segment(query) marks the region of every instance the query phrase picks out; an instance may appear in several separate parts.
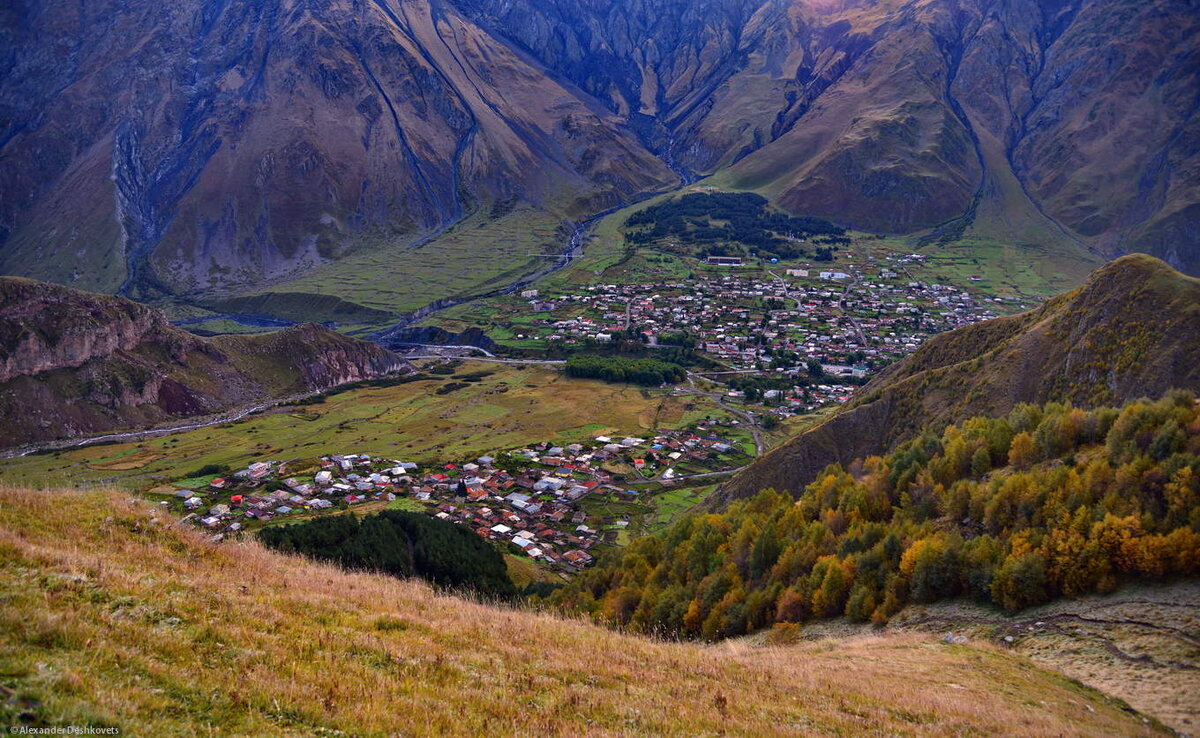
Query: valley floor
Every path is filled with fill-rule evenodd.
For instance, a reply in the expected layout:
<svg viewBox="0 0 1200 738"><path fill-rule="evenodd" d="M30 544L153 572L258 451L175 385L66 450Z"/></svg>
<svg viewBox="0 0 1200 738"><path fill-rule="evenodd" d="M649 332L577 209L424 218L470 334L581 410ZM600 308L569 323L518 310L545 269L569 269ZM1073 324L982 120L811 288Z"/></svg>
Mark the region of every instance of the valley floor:
<svg viewBox="0 0 1200 738"><path fill-rule="evenodd" d="M710 398L567 377L561 372L535 364L512 366L467 361L460 366L459 375L426 375L422 380L385 387L371 387L333 392L321 403L278 408L231 423L134 441L76 448L9 459L0 468L0 481L62 487L106 485L141 491L186 476L187 471L209 464L245 465L263 458L291 458L353 452L432 463L463 459L544 440L566 443L589 440L599 434L640 434L657 429L681 427L707 417L738 419ZM802 428L812 417L784 425L769 435L773 444ZM436 391L465 374L475 376L454 392L441 394ZM748 431L737 438L749 441Z"/></svg>
<svg viewBox="0 0 1200 738"><path fill-rule="evenodd" d="M32 491L3 486L0 490L0 708L5 724L114 726L129 735L250 734L386 734L701 735L868 734L911 735L1150 735L1164 729L1119 702L995 647L977 643L953 644L917 632L767 649L734 642L711 646L663 642L616 633L574 620L468 602L411 582L343 571L271 553L252 543L211 544L150 506L116 492Z"/></svg>

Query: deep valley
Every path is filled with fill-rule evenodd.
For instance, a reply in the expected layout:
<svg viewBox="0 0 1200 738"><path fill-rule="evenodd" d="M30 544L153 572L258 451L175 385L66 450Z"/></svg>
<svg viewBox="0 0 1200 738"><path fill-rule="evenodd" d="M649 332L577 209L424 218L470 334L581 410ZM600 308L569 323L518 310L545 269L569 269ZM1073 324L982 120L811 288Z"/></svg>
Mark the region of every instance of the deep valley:
<svg viewBox="0 0 1200 738"><path fill-rule="evenodd" d="M0 7L0 543L0 731L31 734L228 735L1197 735L1200 727L1200 18L1195 0L315 0L44 3L18 0Z"/></svg>

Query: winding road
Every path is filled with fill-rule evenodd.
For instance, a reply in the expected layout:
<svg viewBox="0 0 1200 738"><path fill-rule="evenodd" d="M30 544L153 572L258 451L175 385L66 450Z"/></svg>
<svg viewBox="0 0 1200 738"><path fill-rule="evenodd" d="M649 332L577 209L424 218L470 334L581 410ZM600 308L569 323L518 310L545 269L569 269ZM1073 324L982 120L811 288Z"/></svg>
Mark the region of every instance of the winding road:
<svg viewBox="0 0 1200 738"><path fill-rule="evenodd" d="M468 361L477 362L508 364L520 365L525 364L548 365L565 365L565 360L518 359L507 359L495 357L491 358L483 357L460 357L448 356L440 354L416 355L402 355L402 357L408 360L427 359L451 359L460 358Z"/></svg>
<svg viewBox="0 0 1200 738"><path fill-rule="evenodd" d="M236 422L258 412L277 406L292 404L336 388L332 387L271 400L213 415L204 416L199 419L194 418L189 422L131 431L122 432L15 447L0 452L0 459L6 459L27 456L35 453L65 450L112 442L133 441Z"/></svg>
<svg viewBox="0 0 1200 738"><path fill-rule="evenodd" d="M719 406L744 420L750 429L756 448L756 457L761 457L765 452L765 444L762 438L761 429L754 415L748 411L734 407L726 403L724 394L713 392L707 392L699 388L695 383L696 374L689 371L688 375L689 387L677 387L678 392L688 394L698 394L714 399Z"/></svg>

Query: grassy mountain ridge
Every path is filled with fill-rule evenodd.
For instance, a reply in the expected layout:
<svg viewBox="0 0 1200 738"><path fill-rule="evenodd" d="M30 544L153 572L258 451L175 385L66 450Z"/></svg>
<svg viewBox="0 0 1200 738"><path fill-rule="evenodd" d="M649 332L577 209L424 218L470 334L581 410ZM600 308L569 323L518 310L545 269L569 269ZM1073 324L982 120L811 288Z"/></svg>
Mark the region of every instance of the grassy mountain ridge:
<svg viewBox="0 0 1200 738"><path fill-rule="evenodd" d="M624 635L572 620L502 609L435 594L423 585L332 568L272 553L251 542L213 546L195 532L183 530L145 504L105 492L35 492L0 487L0 655L4 713L10 724L117 726L125 733L188 734L213 731L241 734L475 734L485 731L594 735L751 735L882 733L905 735L1020 732L1025 735L1150 735L1161 729L1125 711L1122 704L990 647L946 644L919 637L869 638L843 643L766 649L667 643Z"/></svg>
<svg viewBox="0 0 1200 738"><path fill-rule="evenodd" d="M1200 347L1193 338L1200 333L1200 281L1180 274L1164 263L1146 255L1130 255L1101 266L1080 288L1051 299L1033 311L986 321L938 335L871 381L847 407L819 426L777 447L725 484L715 505L770 487L797 492L830 463L848 464L855 459L880 453L926 429L933 430L974 415L1002 415L1023 402L1065 401L1088 407L1127 401L1142 396L1158 396L1171 387L1200 389Z"/></svg>
<svg viewBox="0 0 1200 738"><path fill-rule="evenodd" d="M144 427L172 419L218 412L270 398L327 388L341 383L373 378L408 366L398 356L375 345L346 337L319 325L305 324L262 335L202 338L171 325L161 310L123 299L20 278L0 277L0 412L6 420L0 432L0 446L42 441L119 429Z"/></svg>

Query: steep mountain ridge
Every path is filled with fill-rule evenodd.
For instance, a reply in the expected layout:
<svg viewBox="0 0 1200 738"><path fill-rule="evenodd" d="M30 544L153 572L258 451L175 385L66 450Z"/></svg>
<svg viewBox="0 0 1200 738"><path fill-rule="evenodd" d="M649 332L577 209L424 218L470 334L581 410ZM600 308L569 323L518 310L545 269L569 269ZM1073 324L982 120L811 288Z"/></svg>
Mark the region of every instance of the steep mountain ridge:
<svg viewBox="0 0 1200 738"><path fill-rule="evenodd" d="M935 236L952 240L966 235L1071 251L1091 246L1111 255L1138 249L1159 255L1186 272L1200 269L1195 241L1200 89L1200 29L1193 4L1185 0L1148 3L1014 0L994 4L955 0L813 1L728 3L670 0L541 4L523 0L463 0L482 23L511 39L633 121L651 148L681 166L736 188L757 189L794 211L820 215L861 228L898 234L935 227Z"/></svg>
<svg viewBox="0 0 1200 738"><path fill-rule="evenodd" d="M1193 0L878 0L572 0L547 4L525 0L277 0L248 4L191 0L173 5L108 0L83 6L11 4L0 12L0 57L13 72L0 81L0 271L144 298L173 294L194 302L260 289L361 251L428 243L472 213L504 212L518 202L570 223L706 174L719 186L760 191L790 210L873 231L1007 243L1076 260L1142 249L1182 270L1200 274L1200 21Z"/></svg>
<svg viewBox="0 0 1200 738"><path fill-rule="evenodd" d="M0 446L45 441L117 429L143 427L174 419L217 412L276 397L312 391L404 370L408 363L374 344L348 338L322 326L307 323L265 335L203 338L171 326L162 311L118 297L87 293L64 287L20 278L0 277L0 415L6 419L0 432Z"/></svg>
<svg viewBox="0 0 1200 738"><path fill-rule="evenodd" d="M80 7L32 6L10 9L3 30L13 73L0 88L3 269L131 295L224 291L312 268L347 251L364 237L412 241L434 234L478 205L515 198L555 209L567 216L606 207L676 182L674 176L603 111L438 2L275 1L266 3L105 3Z"/></svg>
<svg viewBox="0 0 1200 738"><path fill-rule="evenodd" d="M977 415L1002 416L1020 403L1070 402L1082 407L1121 403L1145 396L1155 397L1174 387L1200 391L1200 347L1194 339L1200 332L1200 281L1180 274L1161 261L1145 255L1132 255L1110 262L1095 272L1084 285L1025 313L990 320L938 335L872 380L847 407L818 426L778 446L731 479L711 501L716 508L769 487L798 494L824 467L882 453L914 435Z"/></svg>

